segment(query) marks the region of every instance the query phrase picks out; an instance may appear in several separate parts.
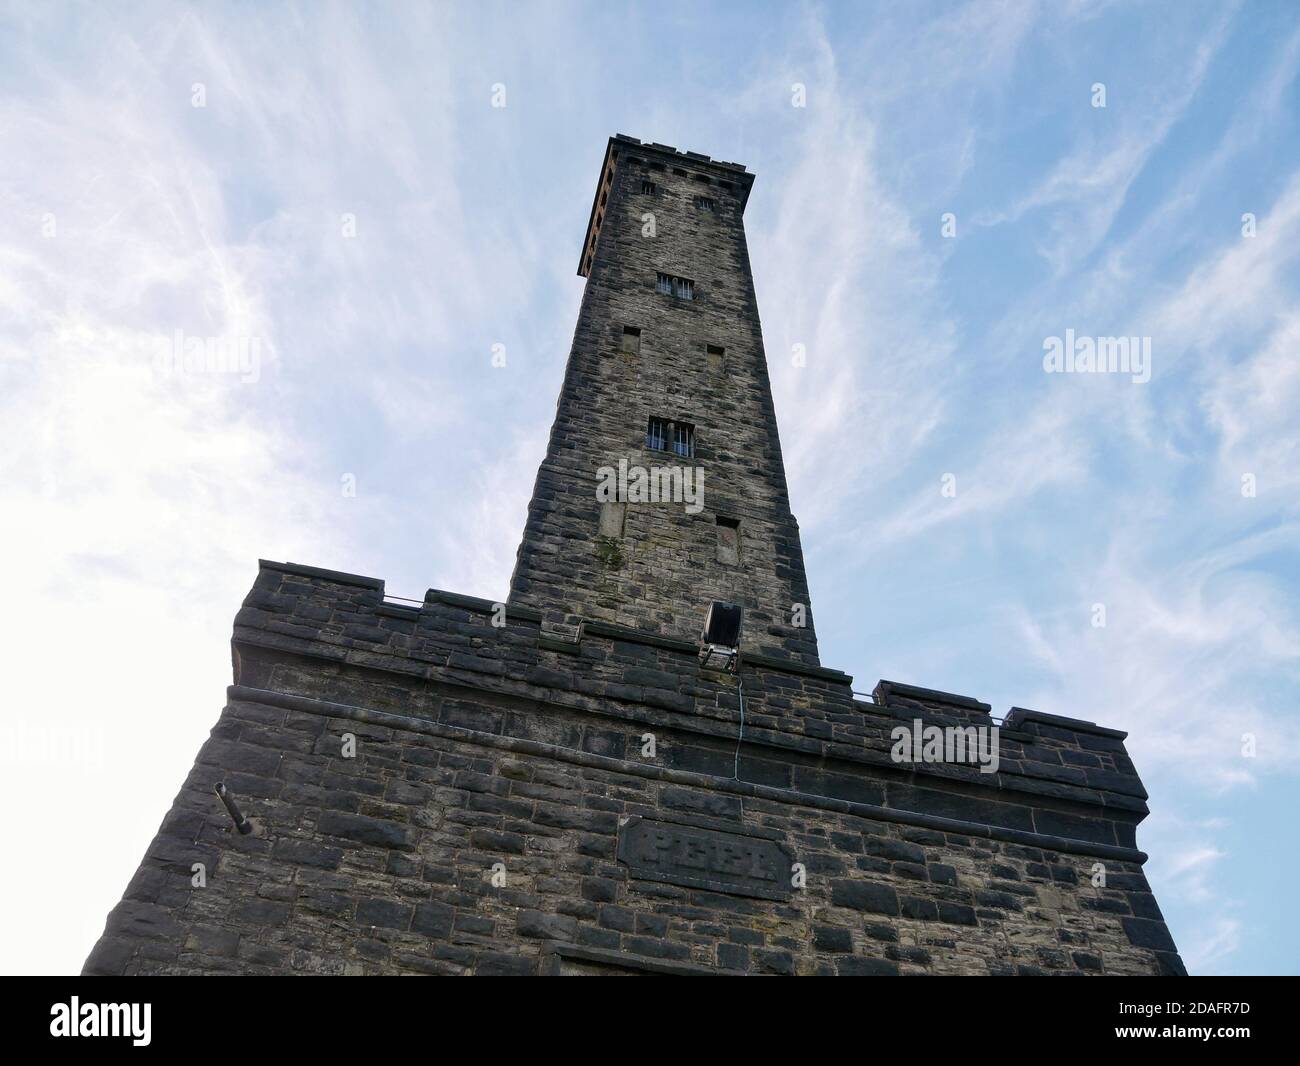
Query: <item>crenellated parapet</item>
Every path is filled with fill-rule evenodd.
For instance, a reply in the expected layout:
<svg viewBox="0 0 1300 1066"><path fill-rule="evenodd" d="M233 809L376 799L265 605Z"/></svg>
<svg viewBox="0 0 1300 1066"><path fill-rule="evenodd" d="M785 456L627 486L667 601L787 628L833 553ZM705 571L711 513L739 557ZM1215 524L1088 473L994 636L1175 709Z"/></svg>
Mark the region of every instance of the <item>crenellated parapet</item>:
<svg viewBox="0 0 1300 1066"><path fill-rule="evenodd" d="M739 678L700 668L696 645L601 622L577 620L569 640L548 632L539 611L430 589L420 605L389 602L381 580L264 561L256 583L235 621L236 685L268 688L292 672L280 664L281 655L328 661L360 671L383 671L445 693L450 716L460 722L454 696L458 687L530 704L535 716L589 715L603 723L608 750L626 751L642 726L672 730L681 739L664 754L666 765L732 778L793 792L864 804L895 817L937 818L1017 839L1041 838L1058 848L1121 854L1140 862L1135 827L1148 812L1145 791L1123 748L1123 733L1083 722L1017 709L996 724L988 705L969 698L882 680L871 703L854 697L851 676L831 669L745 654ZM991 773L973 761L898 761L898 730L913 731L916 723L933 728L996 728L997 766ZM308 668L295 694L318 697L366 689L359 676L348 689L345 670L322 676ZM737 757L741 695L745 700L744 734ZM487 720L496 731L504 728L504 715Z"/></svg>
<svg viewBox="0 0 1300 1066"><path fill-rule="evenodd" d="M226 708L89 960L86 973L1016 973L1182 973L1182 967L1144 875L1132 832L1147 810L1116 730L1017 709L999 724L978 700L882 681L872 701L856 700L847 674L806 664L746 656L736 676L703 670L689 644L581 617L553 627L535 610L431 589L421 604L388 600L382 580L264 561L234 627L235 674ZM996 728L1001 760L995 774L968 763L899 763L892 755L896 732L918 728ZM212 789L219 780L252 829L240 831Z"/></svg>

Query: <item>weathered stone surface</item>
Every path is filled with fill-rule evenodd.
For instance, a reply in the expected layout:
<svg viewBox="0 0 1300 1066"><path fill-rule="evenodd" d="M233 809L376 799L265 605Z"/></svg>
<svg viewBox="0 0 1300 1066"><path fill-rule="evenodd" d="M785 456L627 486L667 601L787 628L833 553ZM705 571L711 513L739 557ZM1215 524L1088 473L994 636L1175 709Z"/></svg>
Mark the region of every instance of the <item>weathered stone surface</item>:
<svg viewBox="0 0 1300 1066"><path fill-rule="evenodd" d="M356 843L378 845L383 847L409 849L411 840L410 832L406 827L377 818L334 811L325 811L320 817L319 828L324 835L345 838Z"/></svg>
<svg viewBox="0 0 1300 1066"><path fill-rule="evenodd" d="M894 915L900 913L897 892L892 887L859 880L840 880L832 882L832 903L836 906L867 912Z"/></svg>
<svg viewBox="0 0 1300 1066"><path fill-rule="evenodd" d="M856 700L848 676L819 666L814 629L789 625L790 605L808 601L797 528L790 515L741 219L752 177L736 167L618 138L599 188L583 263L589 278L548 454L540 470L507 606L432 589L419 608L385 603L382 580L265 561L234 625L235 682L219 720L85 966L86 973L519 974L551 973L956 974L1183 974L1133 843L1146 795L1116 730L1017 708L1002 723L997 774L969 765L897 765L889 756L898 723L989 724L989 706L971 698L881 681L875 702ZM643 448L650 415L690 420L707 478L704 511L628 505L619 523L596 507L594 468L622 457L649 465L669 458ZM746 605L743 739L738 678L700 669L694 644L706 602L717 597ZM223 779L255 829L241 836L211 789ZM696 281L692 302L655 291L658 271ZM718 536L717 517L740 519L739 536ZM623 350L623 326L641 329L636 351ZM657 237L640 236L645 211L656 214ZM1095 864L1106 866L1106 887L1092 887ZM206 884L191 884L195 862L206 869Z"/></svg>
<svg viewBox="0 0 1300 1066"><path fill-rule="evenodd" d="M592 223L598 234L547 455L538 475L511 589L511 600L558 615L573 613L694 642L710 599L742 603L746 609L745 648L816 664L817 652L797 523L791 515L743 224L744 207L753 177L741 170L616 139L612 141ZM620 537L601 536L601 510L595 495L598 469L622 461L645 468L687 466L704 472L703 508L689 515L681 503L627 503ZM687 459L646 445L650 417L684 421L694 427L695 455ZM688 277L694 284L692 300L657 290L658 274ZM678 676L646 669L629 682L672 692ZM624 350L624 329L640 330L635 351ZM792 621L795 604L802 605L802 626Z"/></svg>
<svg viewBox="0 0 1300 1066"><path fill-rule="evenodd" d="M791 880L792 855L772 840L659 820L635 818L626 821L620 828L617 857L635 877L765 899L788 899L793 891ZM662 798L675 790L665 789Z"/></svg>

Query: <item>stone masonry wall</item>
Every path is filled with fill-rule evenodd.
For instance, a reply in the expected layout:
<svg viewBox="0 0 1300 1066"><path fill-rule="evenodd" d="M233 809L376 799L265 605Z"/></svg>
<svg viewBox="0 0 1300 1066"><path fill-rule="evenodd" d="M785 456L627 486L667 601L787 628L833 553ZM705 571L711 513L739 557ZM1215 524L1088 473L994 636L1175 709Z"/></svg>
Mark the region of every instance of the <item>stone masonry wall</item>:
<svg viewBox="0 0 1300 1066"><path fill-rule="evenodd" d="M1182 967L1145 879L1131 833L1146 811L1141 786L1123 754L1122 733L1024 710L1010 717L1002 772L984 776L963 765L901 769L879 752L889 726L901 720L968 720L988 713L977 701L889 683L877 686L879 705L852 700L848 677L817 668L759 663L744 668L747 727L737 760L738 722L727 681L690 668L687 653L625 635L585 634L575 649L555 651L534 614L495 629L490 604L436 593L416 612L385 604L380 581L268 562L238 619L231 700L86 966L89 973L586 973L665 972L814 973L1178 973ZM641 818L672 833L704 833L774 848L806 869L806 884L775 900L656 880L622 859L619 839ZM211 789L223 779L257 828L241 837ZM206 887L191 886L195 862L205 864ZM356 758L343 757L343 734L356 737ZM1105 888L1091 883L1097 862L1106 866ZM646 734L657 739L654 757L643 754Z"/></svg>
<svg viewBox="0 0 1300 1066"><path fill-rule="evenodd" d="M632 969L618 953L730 971L784 974L998 974L1064 972L1142 974L1178 971L1178 963L1139 865L1112 862L1105 890L1090 887L1090 859L1047 850L713 791L302 710L232 699L88 964L90 972L149 973L224 972L528 974L540 971L548 945L598 949L613 955L572 952L572 957ZM808 870L808 886L785 904L638 880L614 859L619 818L633 815L777 833ZM240 837L212 796L216 778L225 779L259 829ZM342 733L358 736L357 758L339 758ZM193 862L207 864L207 888L189 887ZM506 872L504 885L491 882L496 863Z"/></svg>

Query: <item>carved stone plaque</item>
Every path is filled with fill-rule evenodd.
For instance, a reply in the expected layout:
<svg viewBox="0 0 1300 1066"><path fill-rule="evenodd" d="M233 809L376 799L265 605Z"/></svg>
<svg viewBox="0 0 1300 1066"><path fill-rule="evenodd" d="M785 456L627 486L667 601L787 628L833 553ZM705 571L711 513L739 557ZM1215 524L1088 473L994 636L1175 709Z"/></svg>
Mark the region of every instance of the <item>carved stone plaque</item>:
<svg viewBox="0 0 1300 1066"><path fill-rule="evenodd" d="M737 895L776 900L790 899L793 857L782 845L767 839L641 818L631 818L619 828L617 858L639 878Z"/></svg>

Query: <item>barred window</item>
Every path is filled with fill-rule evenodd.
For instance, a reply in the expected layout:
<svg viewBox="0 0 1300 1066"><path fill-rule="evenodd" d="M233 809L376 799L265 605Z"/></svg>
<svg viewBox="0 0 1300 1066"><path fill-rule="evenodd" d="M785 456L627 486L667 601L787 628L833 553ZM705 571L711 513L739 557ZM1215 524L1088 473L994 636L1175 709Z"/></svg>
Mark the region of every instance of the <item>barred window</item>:
<svg viewBox="0 0 1300 1066"><path fill-rule="evenodd" d="M671 423L664 419L649 417L646 439L646 447L655 450L667 450L667 443L671 429Z"/></svg>
<svg viewBox="0 0 1300 1066"><path fill-rule="evenodd" d="M715 212L716 208L716 203L712 198L704 197L696 197L695 202L697 209L709 212Z"/></svg>
<svg viewBox="0 0 1300 1066"><path fill-rule="evenodd" d="M656 191L656 184L648 180L642 180L641 185L641 193L647 195L655 195Z"/></svg>
<svg viewBox="0 0 1300 1066"><path fill-rule="evenodd" d="M656 417L650 417L648 421L646 440L646 447L653 450L668 451L685 458L693 458L695 454L695 435L694 426L685 422Z"/></svg>
<svg viewBox="0 0 1300 1066"><path fill-rule="evenodd" d="M693 280L670 275L663 273L657 273L656 292L672 295L682 299L694 300L694 284Z"/></svg>
<svg viewBox="0 0 1300 1066"><path fill-rule="evenodd" d="M677 421L673 426L673 444L672 451L683 457L690 458L694 457L694 429L691 425Z"/></svg>

